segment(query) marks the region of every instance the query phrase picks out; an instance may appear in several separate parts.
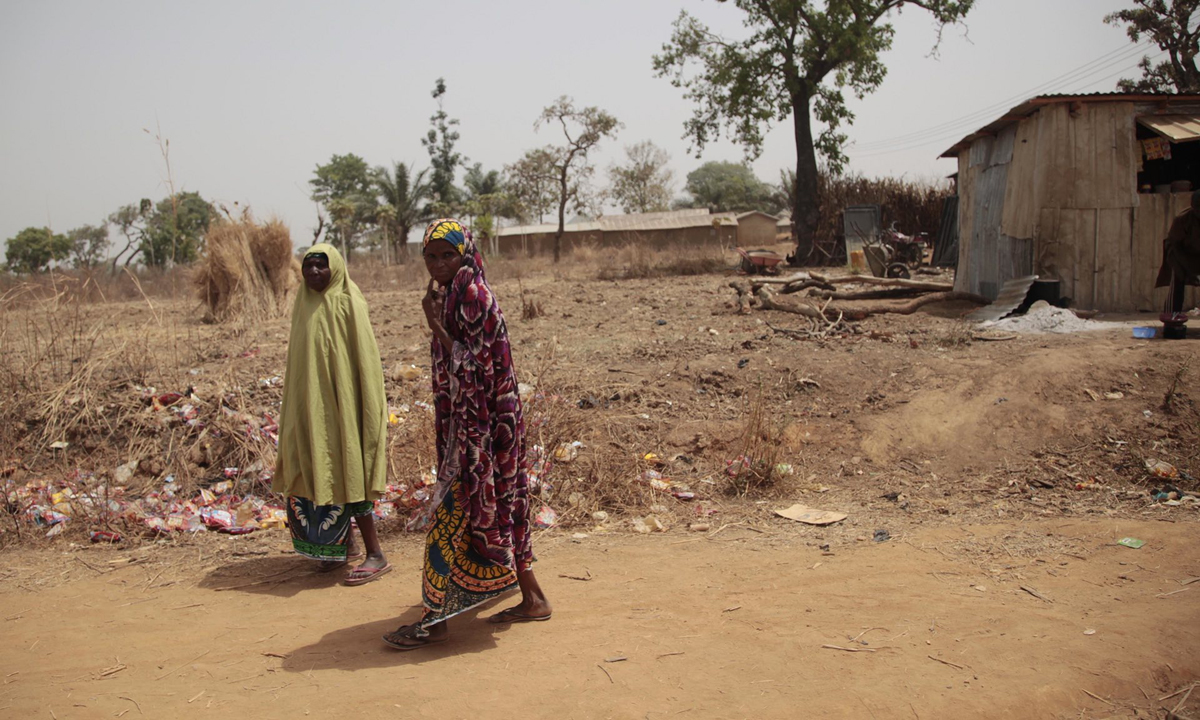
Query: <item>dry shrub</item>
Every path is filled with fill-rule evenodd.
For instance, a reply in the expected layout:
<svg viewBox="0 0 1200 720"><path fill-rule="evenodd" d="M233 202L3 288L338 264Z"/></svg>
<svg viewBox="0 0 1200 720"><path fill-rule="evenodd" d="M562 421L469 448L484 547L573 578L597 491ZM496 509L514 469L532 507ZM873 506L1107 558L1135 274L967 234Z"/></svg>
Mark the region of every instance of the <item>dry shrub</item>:
<svg viewBox="0 0 1200 720"><path fill-rule="evenodd" d="M522 319L527 320L532 320L543 316L546 314L541 302L530 293L526 291L522 283L518 280L518 285L522 303Z"/></svg>
<svg viewBox="0 0 1200 720"><path fill-rule="evenodd" d="M607 248L600 252L587 253L599 267L597 277L602 280L614 280L690 276L726 271L731 267L724 258L722 248L713 245L697 246L676 245L660 250L653 249L643 244L629 243L617 248ZM574 254L581 254L578 248Z"/></svg>
<svg viewBox="0 0 1200 720"><path fill-rule="evenodd" d="M974 331L974 324L964 319L953 321L935 340L937 346L945 348L959 348L969 346L972 342Z"/></svg>
<svg viewBox="0 0 1200 720"><path fill-rule="evenodd" d="M761 385L751 401L751 407L737 445L739 452L727 471L728 489L732 494L740 497L764 495L775 488L782 474L779 462L782 432L776 421Z"/></svg>
<svg viewBox="0 0 1200 720"><path fill-rule="evenodd" d="M833 176L822 169L818 178L820 220L817 231L815 245L801 253L804 263L818 265L846 263L841 212L849 205L877 204L881 206L883 227L888 227L894 222L898 230L909 235L925 232L934 237L939 229L943 203L951 193L950 185L945 180L890 178L869 178L861 175Z"/></svg>
<svg viewBox="0 0 1200 720"><path fill-rule="evenodd" d="M220 222L209 228L204 256L197 265L193 281L198 298L208 307L208 319L219 322L235 319L262 320L275 317L287 311L286 304L287 295L300 281L300 265L293 253L291 237L287 227L280 220L272 220L264 224L255 223L247 210L241 220Z"/></svg>

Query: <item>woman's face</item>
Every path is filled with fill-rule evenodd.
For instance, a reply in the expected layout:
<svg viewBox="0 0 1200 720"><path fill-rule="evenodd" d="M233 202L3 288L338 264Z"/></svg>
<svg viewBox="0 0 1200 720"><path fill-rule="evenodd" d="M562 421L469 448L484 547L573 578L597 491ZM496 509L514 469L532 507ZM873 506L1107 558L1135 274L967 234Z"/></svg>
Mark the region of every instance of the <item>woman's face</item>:
<svg viewBox="0 0 1200 720"><path fill-rule="evenodd" d="M463 258L456 248L446 240L431 240L424 248L423 255L427 269L430 275L440 286L445 287L449 285L463 263Z"/></svg>
<svg viewBox="0 0 1200 720"><path fill-rule="evenodd" d="M323 292L329 284L331 277L331 272L326 255L319 253L304 256L302 264L302 272L306 286L318 293Z"/></svg>

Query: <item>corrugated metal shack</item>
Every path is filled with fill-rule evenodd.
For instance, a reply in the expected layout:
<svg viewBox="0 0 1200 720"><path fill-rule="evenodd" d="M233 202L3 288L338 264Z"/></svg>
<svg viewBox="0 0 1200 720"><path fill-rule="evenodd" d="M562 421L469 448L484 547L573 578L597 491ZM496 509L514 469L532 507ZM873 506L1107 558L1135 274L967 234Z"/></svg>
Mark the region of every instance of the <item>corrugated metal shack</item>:
<svg viewBox="0 0 1200 720"><path fill-rule="evenodd" d="M699 208L653 213L603 216L593 221L577 222L565 225L562 246L565 253L578 246L616 247L632 243L660 249L675 245L693 246L707 244L729 247L740 244L738 218L732 213L710 214L707 209ZM499 251L505 254L527 254L552 253L556 224L504 227L498 231Z"/></svg>
<svg viewBox="0 0 1200 720"><path fill-rule="evenodd" d="M1174 217L1190 203L1190 188L1200 188L1200 141L1200 95L1109 94L1040 96L1024 102L985 127L961 140L941 156L958 159L959 223L960 240L955 288L994 298L1007 279L1032 274L1060 280L1062 295L1072 298L1075 308L1116 312L1162 310L1166 290L1152 288L1162 255L1162 241ZM1197 303L1195 289L1189 291L1188 303Z"/></svg>

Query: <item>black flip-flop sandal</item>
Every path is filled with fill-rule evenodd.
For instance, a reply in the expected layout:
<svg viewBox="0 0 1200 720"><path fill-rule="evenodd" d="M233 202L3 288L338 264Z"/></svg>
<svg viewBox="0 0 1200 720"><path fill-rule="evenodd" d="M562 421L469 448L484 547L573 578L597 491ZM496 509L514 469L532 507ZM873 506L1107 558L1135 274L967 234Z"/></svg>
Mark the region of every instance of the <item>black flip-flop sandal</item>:
<svg viewBox="0 0 1200 720"><path fill-rule="evenodd" d="M438 638L427 637L423 638L415 636L415 625L407 625L400 628L396 631L387 635L382 636L382 640L389 647L401 651L410 651L445 642L448 638L448 635L443 635ZM419 641L419 644L410 645L398 643L388 638L392 636L397 636L405 639Z"/></svg>
<svg viewBox="0 0 1200 720"><path fill-rule="evenodd" d="M513 608L508 608L488 618L489 624L512 624L528 622L541 622L551 620L552 613L542 616L535 616L522 613Z"/></svg>

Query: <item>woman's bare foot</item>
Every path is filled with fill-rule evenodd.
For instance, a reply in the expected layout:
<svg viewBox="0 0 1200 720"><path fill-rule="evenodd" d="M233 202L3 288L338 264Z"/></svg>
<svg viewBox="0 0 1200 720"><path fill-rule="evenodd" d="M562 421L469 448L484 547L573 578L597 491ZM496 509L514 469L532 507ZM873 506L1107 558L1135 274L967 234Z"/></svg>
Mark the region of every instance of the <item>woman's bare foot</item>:
<svg viewBox="0 0 1200 720"><path fill-rule="evenodd" d="M488 622L494 624L508 624L522 622L533 622L549 620L552 613L552 609L531 568L527 568L518 571L518 581L522 594L522 601L517 605L506 609L488 618Z"/></svg>

